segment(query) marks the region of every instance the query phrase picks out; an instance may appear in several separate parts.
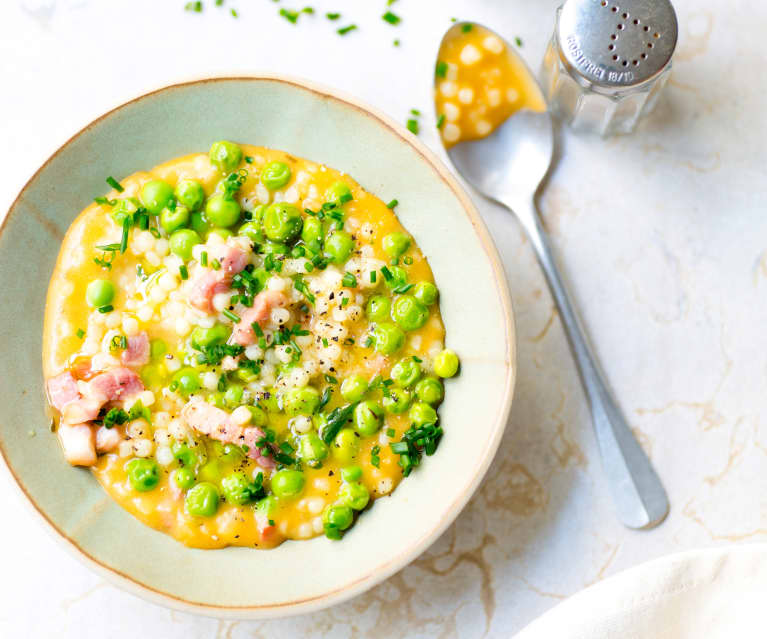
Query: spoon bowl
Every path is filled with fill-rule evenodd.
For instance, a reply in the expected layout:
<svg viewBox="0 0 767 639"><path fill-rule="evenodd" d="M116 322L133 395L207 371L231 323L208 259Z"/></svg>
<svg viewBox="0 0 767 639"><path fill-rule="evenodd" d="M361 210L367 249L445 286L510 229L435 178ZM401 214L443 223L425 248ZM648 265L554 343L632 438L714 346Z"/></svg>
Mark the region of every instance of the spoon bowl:
<svg viewBox="0 0 767 639"><path fill-rule="evenodd" d="M664 520L669 510L669 503L664 489L648 458L635 438L610 391L588 341L557 264L535 203L535 196L550 168L554 149L554 140L551 116L547 110L537 111L523 107L512 114L486 136L476 139L461 141L446 149L448 156L459 173L483 195L507 207L517 218L526 231L544 272L572 351L591 409L593 423L598 446L619 519L628 527L639 529L653 527ZM526 88L542 92L526 65L517 57L514 67L527 71ZM447 31L440 46L441 52L447 39L470 30L457 23ZM506 42L506 55L517 56L513 49ZM505 42L502 38L486 27L481 28Z"/></svg>

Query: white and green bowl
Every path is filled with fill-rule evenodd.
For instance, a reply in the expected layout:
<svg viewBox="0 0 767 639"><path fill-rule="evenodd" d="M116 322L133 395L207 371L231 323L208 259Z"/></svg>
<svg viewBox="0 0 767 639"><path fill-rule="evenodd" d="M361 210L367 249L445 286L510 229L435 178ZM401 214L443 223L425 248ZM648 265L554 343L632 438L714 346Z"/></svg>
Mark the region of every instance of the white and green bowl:
<svg viewBox="0 0 767 639"><path fill-rule="evenodd" d="M490 465L508 419L514 382L515 342L512 309L501 263L486 228L466 194L439 161L416 138L388 118L351 99L301 81L275 77L211 78L168 87L133 100L98 118L63 145L30 179L12 206L0 232L0 333L3 345L0 366L0 451L14 480L42 521L76 556L111 581L147 599L179 609L222 617L265 618L314 611L357 595L405 566L439 537L468 501ZM41 336L46 290L64 232L93 196L104 193L107 174L120 178L183 154L206 150L214 140L223 138L282 149L346 172L384 201L398 198L397 214L429 258L439 289L448 345L462 357L461 375L447 383L447 398L440 412L446 433L438 450L387 498L379 499L340 543L323 538L284 544L270 551L241 548L193 550L137 521L107 496L90 472L66 465L46 414L41 367Z"/></svg>

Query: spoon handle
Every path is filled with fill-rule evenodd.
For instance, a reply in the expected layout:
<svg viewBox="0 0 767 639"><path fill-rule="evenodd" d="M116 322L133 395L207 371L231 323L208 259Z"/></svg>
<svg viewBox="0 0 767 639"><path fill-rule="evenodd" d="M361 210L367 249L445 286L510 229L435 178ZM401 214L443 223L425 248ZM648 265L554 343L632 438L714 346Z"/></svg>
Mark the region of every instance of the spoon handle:
<svg viewBox="0 0 767 639"><path fill-rule="evenodd" d="M628 528L651 528L663 521L669 510L669 504L665 490L645 453L639 445L605 383L603 375L586 338L554 258L533 199L517 203L511 207L525 229L535 249L555 301L589 401L599 450L620 520Z"/></svg>

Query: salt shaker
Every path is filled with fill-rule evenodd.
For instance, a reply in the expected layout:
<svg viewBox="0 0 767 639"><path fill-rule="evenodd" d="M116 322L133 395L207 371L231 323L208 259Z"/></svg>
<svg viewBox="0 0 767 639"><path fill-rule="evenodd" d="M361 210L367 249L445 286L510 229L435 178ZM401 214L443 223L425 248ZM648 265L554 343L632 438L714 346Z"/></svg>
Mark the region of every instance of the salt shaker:
<svg viewBox="0 0 767 639"><path fill-rule="evenodd" d="M606 135L631 132L638 121L654 107L660 92L668 79L678 34L676 14L669 0L567 0L557 11L555 30L545 53L542 70L543 88L552 111L575 129Z"/></svg>

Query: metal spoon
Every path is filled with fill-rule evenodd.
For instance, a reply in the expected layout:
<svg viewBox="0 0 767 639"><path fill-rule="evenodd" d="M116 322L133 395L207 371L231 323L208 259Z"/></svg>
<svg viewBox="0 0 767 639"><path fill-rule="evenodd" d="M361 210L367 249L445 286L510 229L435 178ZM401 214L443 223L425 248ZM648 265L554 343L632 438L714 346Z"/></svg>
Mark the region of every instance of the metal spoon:
<svg viewBox="0 0 767 639"><path fill-rule="evenodd" d="M599 450L620 520L629 528L651 528L663 521L669 510L669 503L664 489L653 467L635 438L609 390L586 337L554 258L535 203L535 196L550 167L554 148L552 122L548 111L539 112L523 109L515 113L491 134L483 139L461 142L447 149L447 153L459 173L483 195L502 204L515 214L531 241L545 275L573 353L590 405ZM451 37L463 26L459 22L448 30L443 39ZM509 55L516 56L511 47L506 44ZM531 73L531 81L538 87Z"/></svg>

